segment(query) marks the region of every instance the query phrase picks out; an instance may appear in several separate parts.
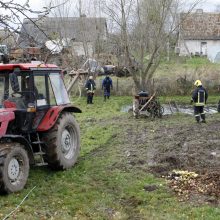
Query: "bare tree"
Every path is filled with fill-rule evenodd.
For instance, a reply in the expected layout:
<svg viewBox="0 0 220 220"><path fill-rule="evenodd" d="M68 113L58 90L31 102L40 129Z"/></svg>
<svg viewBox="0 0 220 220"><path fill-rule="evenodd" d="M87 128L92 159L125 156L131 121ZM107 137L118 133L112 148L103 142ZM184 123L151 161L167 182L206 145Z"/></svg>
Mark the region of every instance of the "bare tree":
<svg viewBox="0 0 220 220"><path fill-rule="evenodd" d="M56 20L57 30L56 32L59 33L56 36L58 41L62 43L63 37L67 43L69 40L69 51L72 52L72 64L70 61L69 63L72 68L75 64L75 68L79 68L79 63L93 57L97 54L99 55L101 53L104 40L105 34L103 30L105 25L105 18L101 17L100 9L101 5L99 0L84 0L70 1L62 5L61 4L65 0L52 0L52 6L60 4L62 7L58 7L51 11L52 16L51 20Z"/></svg>
<svg viewBox="0 0 220 220"><path fill-rule="evenodd" d="M129 32L130 26L129 26L131 18L133 17L132 12L134 10L135 6L136 5L135 0L110 0L104 2L104 11L112 22L111 24L112 28L111 30L114 36L116 34L120 36L120 40L121 41L117 42L118 46L122 49L123 52L125 65L128 66L130 63L131 65L130 60L129 39Z"/></svg>
<svg viewBox="0 0 220 220"><path fill-rule="evenodd" d="M29 0L28 0L23 4L17 2L17 1L12 0L10 1L0 1L0 9L3 9L4 11L5 12L0 15L0 27L6 29L11 30L16 33L20 33L20 25L22 25L23 21L22 19L25 18L32 20L31 18L37 15L45 16L46 15L50 12L51 8L49 4L49 7L44 7L42 10L38 11L31 8L29 4Z"/></svg>
<svg viewBox="0 0 220 220"><path fill-rule="evenodd" d="M179 26L178 15L182 2L175 0L111 0L105 2L105 12L114 23L116 31L120 34L122 51L125 57L125 63L130 72L131 72L137 89L142 90L148 88L151 80L162 58L165 54L167 50L167 45L169 45L169 38L176 31ZM189 12L201 1L195 0L189 7L187 11Z"/></svg>
<svg viewBox="0 0 220 220"><path fill-rule="evenodd" d="M172 10L176 10L173 5L174 1L172 0L156 0L158 1L145 0L141 1L137 0L137 20L134 26L133 35L133 43L131 46L132 53L136 55L134 58L137 63L137 68L133 69L134 74L133 75L134 81L138 89L144 90L149 87L150 81L154 74L160 62L161 58L165 52L166 46L174 25L175 21L171 15L177 13ZM137 78L137 71L138 71L140 78Z"/></svg>

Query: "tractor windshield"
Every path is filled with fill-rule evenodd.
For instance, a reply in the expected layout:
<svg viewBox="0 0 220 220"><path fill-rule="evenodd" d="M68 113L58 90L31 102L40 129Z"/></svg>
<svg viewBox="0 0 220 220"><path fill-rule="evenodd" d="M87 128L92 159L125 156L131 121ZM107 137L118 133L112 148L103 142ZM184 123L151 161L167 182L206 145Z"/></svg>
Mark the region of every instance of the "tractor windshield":
<svg viewBox="0 0 220 220"><path fill-rule="evenodd" d="M50 73L49 77L50 79L51 84L55 97L57 105L67 104L70 103L70 102L65 86L63 81L59 73Z"/></svg>

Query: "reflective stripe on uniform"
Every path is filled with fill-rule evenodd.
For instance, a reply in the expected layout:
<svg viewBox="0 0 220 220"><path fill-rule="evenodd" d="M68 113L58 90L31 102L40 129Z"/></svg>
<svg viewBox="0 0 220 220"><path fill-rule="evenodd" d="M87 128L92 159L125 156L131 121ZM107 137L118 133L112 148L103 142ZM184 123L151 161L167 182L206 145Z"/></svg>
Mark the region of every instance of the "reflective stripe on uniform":
<svg viewBox="0 0 220 220"><path fill-rule="evenodd" d="M204 106L205 104L205 96L205 92L200 90L198 93L198 100L195 104L195 106ZM200 102L200 93L203 93L203 99L204 101L202 102Z"/></svg>
<svg viewBox="0 0 220 220"><path fill-rule="evenodd" d="M197 114L199 115L195 115L195 117L199 117L201 115Z"/></svg>

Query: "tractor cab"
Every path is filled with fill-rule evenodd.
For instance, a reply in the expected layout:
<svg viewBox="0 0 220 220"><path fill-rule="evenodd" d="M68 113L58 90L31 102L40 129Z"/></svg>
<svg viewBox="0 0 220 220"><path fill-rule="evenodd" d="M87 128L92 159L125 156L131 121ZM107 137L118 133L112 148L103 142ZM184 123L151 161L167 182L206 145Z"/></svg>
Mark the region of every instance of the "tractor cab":
<svg viewBox="0 0 220 220"><path fill-rule="evenodd" d="M2 95L0 104L2 108L14 108L16 116L15 124L16 129L19 129L24 132L29 132L38 128L42 119L50 108L60 106L69 105L70 101L63 81L60 69L54 65L43 65L39 66L31 64L26 64L14 65L9 64L0 66L0 90Z"/></svg>
<svg viewBox="0 0 220 220"><path fill-rule="evenodd" d="M47 165L54 169L62 170L70 168L76 163L80 149L80 133L79 126L72 113L81 113L80 109L71 105L62 77L62 72L56 65L18 64L2 64L0 67L0 162L0 192L15 192L21 190L25 185L28 177L29 169L29 165L33 165L40 166Z"/></svg>

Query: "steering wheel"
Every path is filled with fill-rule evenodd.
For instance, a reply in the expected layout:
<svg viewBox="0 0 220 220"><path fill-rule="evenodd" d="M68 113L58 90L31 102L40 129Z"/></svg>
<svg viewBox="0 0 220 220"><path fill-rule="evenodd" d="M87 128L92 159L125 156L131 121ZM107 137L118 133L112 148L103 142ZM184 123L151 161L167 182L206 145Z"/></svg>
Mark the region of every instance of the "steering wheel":
<svg viewBox="0 0 220 220"><path fill-rule="evenodd" d="M19 98L23 96L24 94L24 92L14 92L10 95L13 97L18 97ZM16 94L19 94L19 96L14 95Z"/></svg>
<svg viewBox="0 0 220 220"><path fill-rule="evenodd" d="M10 95L13 97L18 97L14 95L17 94L21 95L17 98L25 97L27 94L31 94L35 97L33 98L36 98L36 96L34 92L30 91L17 91L19 92L14 92Z"/></svg>

